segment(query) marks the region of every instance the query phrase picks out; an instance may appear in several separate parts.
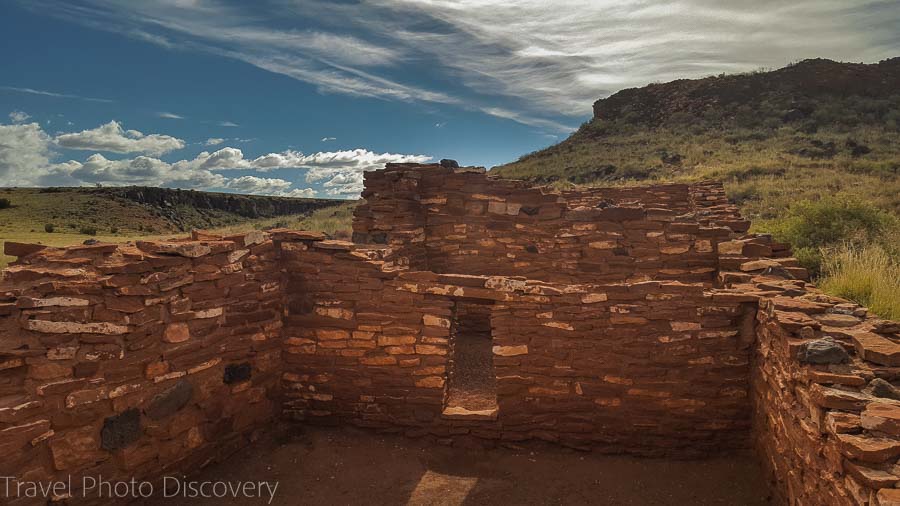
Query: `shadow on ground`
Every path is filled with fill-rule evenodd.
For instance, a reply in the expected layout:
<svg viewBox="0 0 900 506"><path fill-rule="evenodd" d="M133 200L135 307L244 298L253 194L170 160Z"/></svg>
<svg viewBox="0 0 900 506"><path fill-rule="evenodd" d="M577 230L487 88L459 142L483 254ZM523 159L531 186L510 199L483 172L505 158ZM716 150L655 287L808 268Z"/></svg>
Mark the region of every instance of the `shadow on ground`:
<svg viewBox="0 0 900 506"><path fill-rule="evenodd" d="M222 463L204 469L194 480L257 481L280 482L272 505L465 505L488 504L543 505L549 504L640 505L768 505L768 492L757 464L749 454L704 460L677 461L600 455L544 445L527 445L521 449L473 450L430 445L425 441L347 428L303 428L302 432L259 443ZM193 505L268 504L267 495L260 499L189 499ZM145 503L154 506L181 504L182 498L158 499Z"/></svg>

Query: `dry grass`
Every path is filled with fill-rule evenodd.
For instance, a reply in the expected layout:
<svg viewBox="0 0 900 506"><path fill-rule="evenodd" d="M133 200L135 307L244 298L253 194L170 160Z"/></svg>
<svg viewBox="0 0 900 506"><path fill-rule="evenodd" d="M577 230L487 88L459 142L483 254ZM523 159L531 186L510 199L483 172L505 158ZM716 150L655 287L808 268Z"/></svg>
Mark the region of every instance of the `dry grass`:
<svg viewBox="0 0 900 506"><path fill-rule="evenodd" d="M876 314L886 319L900 320L900 266L883 247L876 245L867 245L859 247L845 245L827 252L823 265L824 277L820 283L822 289L831 294L849 299L867 307Z"/></svg>

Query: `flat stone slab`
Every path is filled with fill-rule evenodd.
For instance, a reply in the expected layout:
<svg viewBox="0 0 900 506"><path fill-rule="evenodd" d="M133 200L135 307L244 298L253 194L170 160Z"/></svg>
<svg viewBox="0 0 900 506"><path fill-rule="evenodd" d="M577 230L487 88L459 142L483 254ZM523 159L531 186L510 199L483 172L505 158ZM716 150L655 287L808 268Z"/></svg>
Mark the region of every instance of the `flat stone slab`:
<svg viewBox="0 0 900 506"><path fill-rule="evenodd" d="M856 332L852 334L852 340L859 356L865 360L881 365L892 366L900 366L900 345L886 338L874 333L868 332Z"/></svg>
<svg viewBox="0 0 900 506"><path fill-rule="evenodd" d="M458 406L447 406L442 413L442 418L453 420L496 420L500 409L496 407L490 409L478 410L471 410Z"/></svg>

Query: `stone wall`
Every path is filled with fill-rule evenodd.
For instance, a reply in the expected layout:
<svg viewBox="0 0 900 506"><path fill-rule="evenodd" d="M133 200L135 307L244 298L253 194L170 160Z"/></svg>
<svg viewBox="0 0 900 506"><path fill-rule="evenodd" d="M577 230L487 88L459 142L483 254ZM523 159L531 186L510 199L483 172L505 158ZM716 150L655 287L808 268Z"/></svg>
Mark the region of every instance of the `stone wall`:
<svg viewBox="0 0 900 506"><path fill-rule="evenodd" d="M197 232L189 239L119 245L95 244L61 249L6 242L6 253L18 257L0 283L0 474L36 481L101 474L110 479L159 479L163 474L190 471L234 452L279 419L308 423L343 423L430 438L445 444L510 444L536 438L582 449L673 457L702 456L755 446L780 499L787 504L900 505L900 390L900 324L875 319L857 305L821 294L803 280L808 276L787 247L765 235L749 234L717 183L550 192L517 182L492 180L476 170L403 165L367 175L367 200L356 213L355 238L368 244L329 240L321 233L281 230L223 237ZM471 390L450 368L459 364L454 347L464 333L484 334L489 321L491 346L467 348L491 373L488 390Z"/></svg>
<svg viewBox="0 0 900 506"><path fill-rule="evenodd" d="M697 455L725 451L746 445L750 422L748 396L749 361L755 298L709 293L702 286L659 282L607 285L564 285L497 276L456 275L406 271L385 258L386 254L337 241L322 241L284 232L276 235L288 274L288 313L284 319L285 403L288 414L297 419L322 423L349 422L364 426L442 438L463 436L510 441L544 439L579 447L646 454ZM455 300L493 301L491 321L499 416L488 421L478 416L443 416L448 364L450 325Z"/></svg>
<svg viewBox="0 0 900 506"><path fill-rule="evenodd" d="M792 265L794 259L784 259L782 247L765 236L752 236L722 244L723 265L731 265L737 272L720 272L725 291L759 299L751 381L754 444L780 503L883 506L900 504L900 468L896 467L900 451L900 391L894 386L900 378L900 324L871 317L866 309L848 301L825 295L795 276L806 272Z"/></svg>
<svg viewBox="0 0 900 506"><path fill-rule="evenodd" d="M190 472L212 460L222 458L244 446L256 431L270 424L280 411L281 346L280 339L282 292L274 244L259 233L222 240L138 243L130 246L103 244L57 249L7 243L7 253L19 255L19 261L5 271L0 290L0 408L0 474L21 480L46 482L72 476L75 497L80 497L81 476L102 476L110 480L155 479L166 473Z"/></svg>
<svg viewBox="0 0 900 506"><path fill-rule="evenodd" d="M408 257L413 269L446 273L517 276L563 283L663 280L712 283L717 269L716 244L749 226L726 201L720 184L693 185L675 184L648 187L595 189L557 193L527 186L522 182L491 179L477 169L449 169L436 166L390 164L386 170L366 174L365 202L357 208L354 229L356 242L387 244L396 248L401 256Z"/></svg>

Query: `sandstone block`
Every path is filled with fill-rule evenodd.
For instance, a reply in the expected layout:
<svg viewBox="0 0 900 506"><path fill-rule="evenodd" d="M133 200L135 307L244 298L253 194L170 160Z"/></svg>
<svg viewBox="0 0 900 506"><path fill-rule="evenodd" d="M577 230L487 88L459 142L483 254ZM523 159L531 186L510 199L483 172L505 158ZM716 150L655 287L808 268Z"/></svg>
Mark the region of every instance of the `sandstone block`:
<svg viewBox="0 0 900 506"><path fill-rule="evenodd" d="M419 344L415 346L415 350L416 354L423 355L447 355L447 348L442 346L432 345Z"/></svg>
<svg viewBox="0 0 900 506"><path fill-rule="evenodd" d="M852 459L864 462L877 463L883 462L890 459L896 459L900 454L900 440L869 435L838 434L837 437L840 443L841 450L844 454Z"/></svg>
<svg viewBox="0 0 900 506"><path fill-rule="evenodd" d="M163 341L167 343L179 343L187 341L191 338L190 329L186 323L171 323L165 328L163 335Z"/></svg>
<svg viewBox="0 0 900 506"><path fill-rule="evenodd" d="M27 320L25 323L25 328L36 332L57 334L70 333L74 334L83 333L111 335L118 335L128 333L129 329L127 326L104 322L81 323L71 322L62 322L42 320Z"/></svg>
<svg viewBox="0 0 900 506"><path fill-rule="evenodd" d="M148 418L152 420L160 420L174 414L188 404L193 397L193 386L191 382L183 378L173 386L154 397L144 411Z"/></svg>
<svg viewBox="0 0 900 506"><path fill-rule="evenodd" d="M886 338L874 333L868 332L855 332L851 334L853 342L860 357L868 361L887 366L900 366L900 345Z"/></svg>
<svg viewBox="0 0 900 506"><path fill-rule="evenodd" d="M493 354L499 356L507 357L524 355L528 354L528 346L526 345L503 346L495 345L492 349Z"/></svg>
<svg viewBox="0 0 900 506"><path fill-rule="evenodd" d="M900 436L900 405L874 402L867 405L865 409L860 416L860 422L863 428L868 430L881 432L896 436Z"/></svg>
<svg viewBox="0 0 900 506"><path fill-rule="evenodd" d="M58 433L50 440L50 447L55 469L59 471L73 470L102 460L106 458L100 450L100 442L98 430L93 426L88 426L79 429Z"/></svg>

